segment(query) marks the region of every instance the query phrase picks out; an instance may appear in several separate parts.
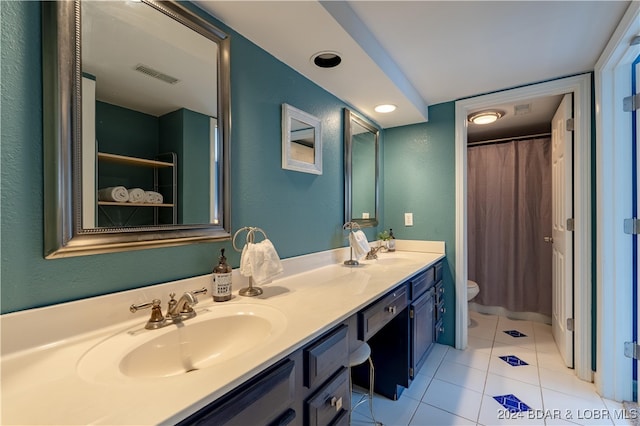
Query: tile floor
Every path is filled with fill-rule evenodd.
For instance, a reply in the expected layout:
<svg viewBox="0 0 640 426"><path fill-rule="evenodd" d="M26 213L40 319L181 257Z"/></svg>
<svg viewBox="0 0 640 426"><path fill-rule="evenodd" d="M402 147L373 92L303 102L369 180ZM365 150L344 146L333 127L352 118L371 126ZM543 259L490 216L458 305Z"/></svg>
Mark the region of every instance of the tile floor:
<svg viewBox="0 0 640 426"><path fill-rule="evenodd" d="M554 343L549 325L529 321L513 320L503 317L469 312L474 325L469 328L468 348L462 351L446 346L436 344L416 378L397 402L375 395L374 400L374 412L376 419L386 425L487 425L509 424L554 425L634 425L635 419L617 402L603 399L596 394L594 385L577 379L572 370L565 367ZM364 403L357 407L352 416L352 425L371 424L368 405ZM359 395L353 395L354 403L359 399Z"/></svg>

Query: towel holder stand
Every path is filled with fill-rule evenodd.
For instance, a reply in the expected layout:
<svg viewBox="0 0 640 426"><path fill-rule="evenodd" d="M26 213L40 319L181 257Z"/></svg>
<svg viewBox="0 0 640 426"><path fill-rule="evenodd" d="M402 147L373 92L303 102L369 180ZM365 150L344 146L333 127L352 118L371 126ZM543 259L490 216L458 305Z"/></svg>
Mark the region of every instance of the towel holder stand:
<svg viewBox="0 0 640 426"><path fill-rule="evenodd" d="M259 232L263 235L263 239L267 239L266 233L262 229L258 227L243 227L238 229L234 235L232 242L233 248L238 252L242 252L243 250L238 248L236 241L237 238L240 233L246 231L247 233L245 241L245 245L247 244L251 244L255 242L255 232ZM252 297L261 295L263 292L262 288L253 286L253 277L249 276L249 283L248 287L243 288L239 290L239 295L244 296Z"/></svg>
<svg viewBox="0 0 640 426"><path fill-rule="evenodd" d="M354 228L356 228L356 230L360 230L361 228L359 224L355 222L347 222L342 226L343 230L348 230L349 228L350 232L354 232ZM358 266L359 264L358 260L353 259L353 249L354 248L350 247L350 259L343 261L344 265L351 266Z"/></svg>

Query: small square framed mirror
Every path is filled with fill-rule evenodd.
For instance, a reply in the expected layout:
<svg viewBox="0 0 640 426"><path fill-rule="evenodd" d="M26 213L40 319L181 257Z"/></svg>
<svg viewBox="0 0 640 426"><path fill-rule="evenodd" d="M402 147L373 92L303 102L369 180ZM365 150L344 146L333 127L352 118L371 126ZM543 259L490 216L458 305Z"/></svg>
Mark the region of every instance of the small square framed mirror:
<svg viewBox="0 0 640 426"><path fill-rule="evenodd" d="M321 121L316 117L285 103L282 106L282 168L284 169L320 175L322 174L322 136Z"/></svg>

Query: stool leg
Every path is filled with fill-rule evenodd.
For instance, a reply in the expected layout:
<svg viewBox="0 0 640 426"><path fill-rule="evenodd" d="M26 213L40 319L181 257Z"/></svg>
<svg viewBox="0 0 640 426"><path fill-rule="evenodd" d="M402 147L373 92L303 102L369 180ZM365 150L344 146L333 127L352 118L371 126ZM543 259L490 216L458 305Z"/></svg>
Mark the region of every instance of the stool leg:
<svg viewBox="0 0 640 426"><path fill-rule="evenodd" d="M373 410L373 404L374 386L375 372L373 363L371 357L368 358L370 369L370 375L369 379L370 383L369 392L368 399L369 397L369 406L370 410L371 418L373 422L376 426L380 425L380 426L384 425L382 423L377 421L375 418Z"/></svg>

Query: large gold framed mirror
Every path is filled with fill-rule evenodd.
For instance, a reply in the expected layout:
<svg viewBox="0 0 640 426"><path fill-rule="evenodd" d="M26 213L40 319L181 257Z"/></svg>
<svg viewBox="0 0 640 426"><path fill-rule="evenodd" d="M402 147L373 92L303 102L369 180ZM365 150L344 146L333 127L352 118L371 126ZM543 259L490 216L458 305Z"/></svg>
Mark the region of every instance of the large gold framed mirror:
<svg viewBox="0 0 640 426"><path fill-rule="evenodd" d="M45 258L52 258L167 246L230 238L229 157L230 123L230 57L229 36L179 2L143 0L139 1L66 1L42 3L43 21L44 158Z"/></svg>
<svg viewBox="0 0 640 426"><path fill-rule="evenodd" d="M378 225L379 213L379 130L371 123L348 109L344 109L345 183L345 222L356 222L362 227L374 227Z"/></svg>

